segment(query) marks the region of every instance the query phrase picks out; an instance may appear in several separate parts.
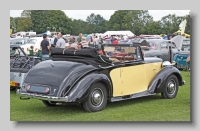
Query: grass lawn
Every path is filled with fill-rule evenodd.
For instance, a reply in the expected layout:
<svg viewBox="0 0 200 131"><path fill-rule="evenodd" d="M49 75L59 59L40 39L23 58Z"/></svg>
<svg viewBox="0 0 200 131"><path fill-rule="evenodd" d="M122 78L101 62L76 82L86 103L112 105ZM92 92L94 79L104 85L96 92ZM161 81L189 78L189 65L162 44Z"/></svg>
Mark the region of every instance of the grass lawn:
<svg viewBox="0 0 200 131"><path fill-rule="evenodd" d="M75 105L62 106L50 107L46 107L41 101L36 99L24 100L20 100L18 96L15 95L15 91L10 91L10 121L190 121L190 107L188 104L190 101L190 77L187 71L182 71L183 78L186 82L186 85L180 87L177 97L174 99L162 99L160 94L154 95L156 96L151 96L123 101L108 103L106 107L103 111L92 113L85 112L83 108Z"/></svg>

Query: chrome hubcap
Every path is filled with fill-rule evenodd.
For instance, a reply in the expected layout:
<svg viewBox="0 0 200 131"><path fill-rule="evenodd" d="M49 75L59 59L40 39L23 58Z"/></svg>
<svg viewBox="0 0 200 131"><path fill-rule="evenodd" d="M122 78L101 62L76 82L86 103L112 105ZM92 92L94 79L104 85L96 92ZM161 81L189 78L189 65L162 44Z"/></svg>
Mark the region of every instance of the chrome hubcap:
<svg viewBox="0 0 200 131"><path fill-rule="evenodd" d="M103 93L104 92L100 89L95 89L97 90L94 90L92 94L92 98L91 101L93 105L98 107L99 106L102 104L104 98Z"/></svg>
<svg viewBox="0 0 200 131"><path fill-rule="evenodd" d="M168 83L167 89L168 93L173 95L175 92L176 88L176 84L174 80L170 80Z"/></svg>

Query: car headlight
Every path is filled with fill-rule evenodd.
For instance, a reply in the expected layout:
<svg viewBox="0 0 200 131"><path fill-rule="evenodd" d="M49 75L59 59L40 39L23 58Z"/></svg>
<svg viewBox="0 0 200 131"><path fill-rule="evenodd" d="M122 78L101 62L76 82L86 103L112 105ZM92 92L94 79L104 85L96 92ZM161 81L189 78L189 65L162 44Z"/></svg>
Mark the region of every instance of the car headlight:
<svg viewBox="0 0 200 131"><path fill-rule="evenodd" d="M162 63L162 67L169 66L174 65L169 62L170 61L165 61Z"/></svg>

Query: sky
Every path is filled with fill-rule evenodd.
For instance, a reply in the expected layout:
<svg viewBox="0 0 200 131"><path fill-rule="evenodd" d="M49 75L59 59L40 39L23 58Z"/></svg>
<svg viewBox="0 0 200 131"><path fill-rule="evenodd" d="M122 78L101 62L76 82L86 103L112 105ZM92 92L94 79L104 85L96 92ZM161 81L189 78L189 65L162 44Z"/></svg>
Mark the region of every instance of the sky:
<svg viewBox="0 0 200 131"><path fill-rule="evenodd" d="M105 18L107 20L109 20L111 15L113 15L116 10L63 10L69 18L75 19L79 19L86 20L87 16L88 16L92 13L96 14L95 15L99 14ZM161 20L160 19L164 16L165 16L169 14L176 14L178 16L184 16L188 14L189 14L190 10L149 10L149 14L152 16L155 21ZM13 17L20 17L21 13L24 10L10 10L10 16Z"/></svg>

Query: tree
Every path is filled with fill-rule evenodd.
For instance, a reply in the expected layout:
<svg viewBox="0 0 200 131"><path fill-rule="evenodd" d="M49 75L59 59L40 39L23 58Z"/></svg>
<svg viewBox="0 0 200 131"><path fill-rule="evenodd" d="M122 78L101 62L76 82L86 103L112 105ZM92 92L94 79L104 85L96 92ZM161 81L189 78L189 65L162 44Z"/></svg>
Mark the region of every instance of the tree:
<svg viewBox="0 0 200 131"><path fill-rule="evenodd" d="M10 17L10 29L15 28L16 28L16 26L15 21L13 17Z"/></svg>
<svg viewBox="0 0 200 131"><path fill-rule="evenodd" d="M186 25L185 29L185 33L190 34L190 21L191 17L190 19L190 14L189 14L185 16L187 22Z"/></svg>
<svg viewBox="0 0 200 131"><path fill-rule="evenodd" d="M161 26L159 25L161 25L160 21L153 21L149 23L148 23L146 27L146 30L145 31L147 35L150 34L148 35L153 34L162 34Z"/></svg>
<svg viewBox="0 0 200 131"><path fill-rule="evenodd" d="M33 25L33 27L34 31L38 33L42 33L46 31L48 26L47 25L47 16L46 18L48 10L31 10L31 16L30 14Z"/></svg>
<svg viewBox="0 0 200 131"><path fill-rule="evenodd" d="M33 24L30 18L23 18L23 17L19 19L17 23L17 31L27 31L32 30Z"/></svg>
<svg viewBox="0 0 200 131"><path fill-rule="evenodd" d="M87 16L86 21L88 23L87 27L86 25L88 31L90 31L87 33L104 33L106 31L106 27L105 23L106 25L106 20L100 15L99 14L95 15L93 12L92 14L89 15L91 16Z"/></svg>
<svg viewBox="0 0 200 131"><path fill-rule="evenodd" d="M72 20L66 16L66 15L63 11L59 10L31 10L31 19L34 25L34 29L37 33L41 33L45 32L48 28L49 27L50 27L50 31L62 32L62 34L71 33L72 25ZM55 29L52 28L55 27ZM61 30L58 29L60 28Z"/></svg>
<svg viewBox="0 0 200 131"><path fill-rule="evenodd" d="M168 15L161 18L161 27L163 31L163 34L173 33L179 30L179 27L180 23L184 20L184 17L178 16L177 16L174 14L171 15L171 14Z"/></svg>
<svg viewBox="0 0 200 131"><path fill-rule="evenodd" d="M63 34L70 34L72 29L72 19L67 17L65 13L63 11L59 10L50 10L47 12L46 25L47 25L46 28L49 27L50 27L51 31L54 31L52 27L55 27L57 32L61 32ZM58 29L60 28L61 30Z"/></svg>
<svg viewBox="0 0 200 131"><path fill-rule="evenodd" d="M72 22L72 26L73 28L71 30L71 34L76 35L80 34L78 33L84 33L82 34L87 33L89 32L85 29L88 29L86 28L88 23L82 20L78 19L79 20L74 19Z"/></svg>
<svg viewBox="0 0 200 131"><path fill-rule="evenodd" d="M31 10L23 10L22 14L21 12L21 17L28 18L32 17L31 16Z"/></svg>
<svg viewBox="0 0 200 131"><path fill-rule="evenodd" d="M149 14L148 10L134 10L130 11L130 12L132 16L132 30L131 30L134 34L138 35L143 34L147 34L146 30L146 26L150 23L153 22L153 17L150 15Z"/></svg>
<svg viewBox="0 0 200 131"><path fill-rule="evenodd" d="M122 30L126 29L123 25L128 23L125 23L124 18L128 12L129 11L123 10L117 10L119 11L115 11L113 15L110 17L109 24L109 28L112 30Z"/></svg>
<svg viewBox="0 0 200 131"><path fill-rule="evenodd" d="M119 11L115 11L115 12L111 17L109 21L109 26L111 30L131 30L134 34L138 35L142 33L145 33L146 35L146 29L145 29L148 23L151 23L153 21L153 17L149 15L148 10L117 10Z"/></svg>

